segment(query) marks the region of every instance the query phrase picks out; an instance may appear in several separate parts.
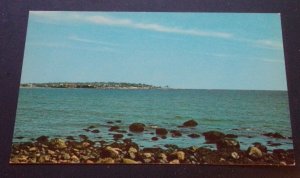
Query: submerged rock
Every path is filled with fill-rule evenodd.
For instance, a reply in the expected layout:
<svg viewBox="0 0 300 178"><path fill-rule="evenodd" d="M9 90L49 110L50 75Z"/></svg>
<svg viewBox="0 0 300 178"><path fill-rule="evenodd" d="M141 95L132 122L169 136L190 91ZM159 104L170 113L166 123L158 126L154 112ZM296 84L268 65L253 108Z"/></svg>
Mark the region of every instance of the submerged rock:
<svg viewBox="0 0 300 178"><path fill-rule="evenodd" d="M194 127L198 125L198 124L195 120L191 119L193 120L189 120L183 123L183 126L186 127Z"/></svg>
<svg viewBox="0 0 300 178"><path fill-rule="evenodd" d="M90 131L93 133L97 133L101 132L97 129Z"/></svg>
<svg viewBox="0 0 300 178"><path fill-rule="evenodd" d="M156 137L152 137L151 140L156 141L159 139Z"/></svg>
<svg viewBox="0 0 300 178"><path fill-rule="evenodd" d="M188 135L188 136L192 138L197 138L201 136L198 134L193 133Z"/></svg>
<svg viewBox="0 0 300 178"><path fill-rule="evenodd" d="M145 128L145 125L142 123L134 123L129 126L129 130L132 132L143 132Z"/></svg>
<svg viewBox="0 0 300 178"><path fill-rule="evenodd" d="M156 134L159 135L166 135L168 133L167 129L163 128L156 128Z"/></svg>

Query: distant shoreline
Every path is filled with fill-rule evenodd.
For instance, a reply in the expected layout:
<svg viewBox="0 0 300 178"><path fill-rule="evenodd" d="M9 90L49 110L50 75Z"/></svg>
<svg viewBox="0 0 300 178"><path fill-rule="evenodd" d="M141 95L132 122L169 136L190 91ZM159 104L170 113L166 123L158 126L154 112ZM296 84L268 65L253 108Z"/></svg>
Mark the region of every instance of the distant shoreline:
<svg viewBox="0 0 300 178"><path fill-rule="evenodd" d="M79 88L98 89L128 89L132 90L141 89L147 90L148 89L167 89L168 87L155 86L151 85L138 83L139 84L133 83L129 83L121 82L123 83L113 82L55 82L51 83L26 83L20 84L20 88L68 88L72 89Z"/></svg>

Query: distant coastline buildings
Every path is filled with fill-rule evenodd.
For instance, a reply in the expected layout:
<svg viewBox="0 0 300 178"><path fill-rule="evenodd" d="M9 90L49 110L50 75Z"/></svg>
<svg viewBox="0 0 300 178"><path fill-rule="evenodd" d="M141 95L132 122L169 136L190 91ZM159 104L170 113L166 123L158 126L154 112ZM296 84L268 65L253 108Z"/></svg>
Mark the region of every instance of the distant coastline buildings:
<svg viewBox="0 0 300 178"><path fill-rule="evenodd" d="M120 82L122 83L114 82L52 82L50 83L24 83L20 84L20 87L23 88L86 88L105 89L159 89L170 88L168 87L155 86L151 85L138 83L139 84L134 83L130 83Z"/></svg>

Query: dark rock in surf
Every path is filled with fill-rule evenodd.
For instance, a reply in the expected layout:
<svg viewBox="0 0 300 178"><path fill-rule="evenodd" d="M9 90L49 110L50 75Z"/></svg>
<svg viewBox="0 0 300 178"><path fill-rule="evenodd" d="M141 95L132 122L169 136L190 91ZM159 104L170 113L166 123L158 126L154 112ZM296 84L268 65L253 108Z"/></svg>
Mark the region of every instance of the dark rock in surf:
<svg viewBox="0 0 300 178"><path fill-rule="evenodd" d="M225 136L225 134L221 132L217 131L209 131L202 134L205 136L205 140L209 143L215 143L224 138Z"/></svg>
<svg viewBox="0 0 300 178"><path fill-rule="evenodd" d="M184 128L185 127L194 127L198 125L198 123L194 120L189 120L183 123Z"/></svg>
<svg viewBox="0 0 300 178"><path fill-rule="evenodd" d="M170 132L172 135L172 137L178 137L182 136L181 132L177 130L171 130Z"/></svg>
<svg viewBox="0 0 300 178"><path fill-rule="evenodd" d="M222 139L216 142L218 143L216 143L217 149L219 151L238 151L240 149L240 145L239 142L233 139L227 138L223 138L225 139Z"/></svg>
<svg viewBox="0 0 300 178"><path fill-rule="evenodd" d="M107 121L107 124L113 124L113 121Z"/></svg>
<svg viewBox="0 0 300 178"><path fill-rule="evenodd" d="M113 137L115 139L120 139L124 137L123 134L114 134Z"/></svg>
<svg viewBox="0 0 300 178"><path fill-rule="evenodd" d="M226 134L225 137L228 138L238 138L238 136L233 134Z"/></svg>
<svg viewBox="0 0 300 178"><path fill-rule="evenodd" d="M261 134L268 137L275 138L285 139L285 137L280 134L276 132L277 133L269 133Z"/></svg>
<svg viewBox="0 0 300 178"><path fill-rule="evenodd" d="M151 140L153 141L157 141L159 139L156 137L152 137Z"/></svg>
<svg viewBox="0 0 300 178"><path fill-rule="evenodd" d="M119 120L114 121L117 123L121 123L123 121Z"/></svg>
<svg viewBox="0 0 300 178"><path fill-rule="evenodd" d="M129 130L132 132L143 132L145 128L145 125L142 123L134 123L129 126Z"/></svg>
<svg viewBox="0 0 300 178"><path fill-rule="evenodd" d="M167 129L163 128L156 128L156 134L159 135L166 135L168 133Z"/></svg>
<svg viewBox="0 0 300 178"><path fill-rule="evenodd" d="M67 136L66 139L71 140L75 140L73 136Z"/></svg>
<svg viewBox="0 0 300 178"><path fill-rule="evenodd" d="M38 141L36 142L44 143L49 141L48 138L50 137L46 136L41 136L36 139Z"/></svg>
<svg viewBox="0 0 300 178"><path fill-rule="evenodd" d="M89 138L85 135L79 135L80 139L85 140L87 140Z"/></svg>
<svg viewBox="0 0 300 178"><path fill-rule="evenodd" d="M188 136L192 138L199 138L201 136L198 134L193 133L188 135Z"/></svg>
<svg viewBox="0 0 300 178"><path fill-rule="evenodd" d="M93 129L97 127L93 125L92 125L87 128L89 129Z"/></svg>
<svg viewBox="0 0 300 178"><path fill-rule="evenodd" d="M97 129L90 131L93 133L97 133L101 132Z"/></svg>
<svg viewBox="0 0 300 178"><path fill-rule="evenodd" d="M121 128L118 126L110 126L112 127L108 130L111 131L115 131Z"/></svg>

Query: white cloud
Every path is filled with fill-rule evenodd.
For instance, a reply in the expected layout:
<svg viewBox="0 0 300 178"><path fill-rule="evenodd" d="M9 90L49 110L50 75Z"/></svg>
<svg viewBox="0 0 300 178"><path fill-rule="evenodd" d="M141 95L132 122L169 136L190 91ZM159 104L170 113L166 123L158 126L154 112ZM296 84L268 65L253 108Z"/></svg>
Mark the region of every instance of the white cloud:
<svg viewBox="0 0 300 178"><path fill-rule="evenodd" d="M118 26L130 28L147 30L152 31L166 33L170 33L195 36L208 37L228 39L232 38L233 34L222 32L208 31L204 31L197 29L185 29L178 27L171 27L159 24L153 23L142 23L133 21L129 19L115 18L110 17L101 15L95 15L91 16L87 15L81 15L81 16L76 13L64 13L60 12L40 11L32 11L29 13L33 16L44 18L45 20L56 21L77 21L95 24L99 25L103 25Z"/></svg>
<svg viewBox="0 0 300 178"><path fill-rule="evenodd" d="M68 39L74 41L85 43L97 44L101 45L112 46L117 46L116 44L110 43L99 41L88 39L82 38L75 36L69 36Z"/></svg>
<svg viewBox="0 0 300 178"><path fill-rule="evenodd" d="M275 50L282 50L283 48L282 42L268 39L255 40L234 36L234 34L224 32L208 31L203 31L199 29L186 29L178 27L174 27L166 26L161 24L153 23L146 23L136 22L130 19L120 18L115 18L103 15L91 15L88 13L84 13L84 15L79 15L79 13L73 12L66 13L59 11L30 11L30 15L36 17L40 17L39 22L50 23L61 21L68 23L73 22L81 22L94 24L98 25L102 25L117 26L138 29L146 30L164 33L172 33L176 34L197 36L204 37L208 37L225 39L232 40L253 44L254 47L270 49ZM72 39L83 42L87 42L93 43L92 41L84 39L74 38Z"/></svg>
<svg viewBox="0 0 300 178"><path fill-rule="evenodd" d="M283 46L281 42L270 40L259 40L255 41L256 45L258 45L258 47L266 48L270 49L281 50L283 49Z"/></svg>

